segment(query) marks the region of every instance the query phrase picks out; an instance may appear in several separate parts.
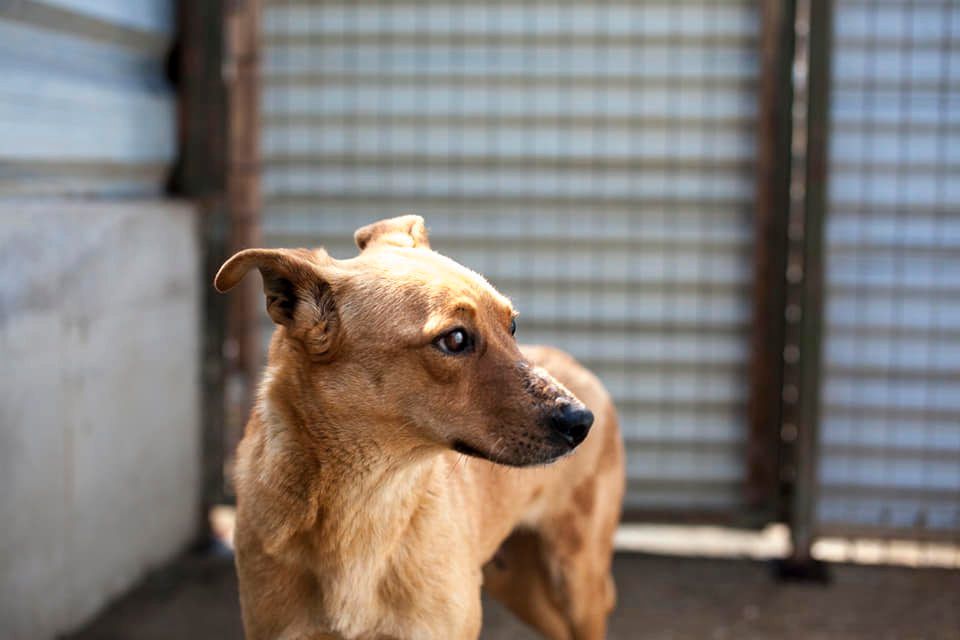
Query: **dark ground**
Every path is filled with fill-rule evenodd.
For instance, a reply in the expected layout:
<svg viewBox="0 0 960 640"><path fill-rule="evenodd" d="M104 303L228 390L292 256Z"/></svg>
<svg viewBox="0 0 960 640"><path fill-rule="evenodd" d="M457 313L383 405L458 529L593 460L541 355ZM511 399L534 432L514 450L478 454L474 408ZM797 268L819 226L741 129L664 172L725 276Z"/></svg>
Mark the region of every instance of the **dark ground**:
<svg viewBox="0 0 960 640"><path fill-rule="evenodd" d="M774 583L767 565L743 560L689 559L621 553L614 562L620 603L611 620L610 639L783 639L941 639L960 640L960 571L852 566L832 566L833 583L828 586ZM67 640L204 640L241 638L236 584L231 559L189 556L154 574L85 629ZM486 602L483 639L530 640L536 638L495 603Z"/></svg>

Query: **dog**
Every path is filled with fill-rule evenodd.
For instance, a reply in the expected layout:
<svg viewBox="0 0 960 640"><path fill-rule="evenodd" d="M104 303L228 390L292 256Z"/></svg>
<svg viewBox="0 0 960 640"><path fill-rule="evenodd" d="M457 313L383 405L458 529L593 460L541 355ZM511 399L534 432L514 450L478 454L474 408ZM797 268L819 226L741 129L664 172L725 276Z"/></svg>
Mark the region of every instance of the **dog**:
<svg viewBox="0 0 960 640"><path fill-rule="evenodd" d="M516 313L510 301L478 274L431 250L423 217L403 216L364 226L354 233L359 256L336 261L323 250L247 249L231 257L215 275L215 289L225 293L254 268L262 274L267 313L276 325L256 402L238 450L235 483L237 495L236 558L243 622L247 639L477 639L481 626L481 587L548 638L587 640L605 637L606 619L616 600L610 562L624 488L624 453L614 405L598 379L563 352L547 347L519 347L515 339Z"/></svg>

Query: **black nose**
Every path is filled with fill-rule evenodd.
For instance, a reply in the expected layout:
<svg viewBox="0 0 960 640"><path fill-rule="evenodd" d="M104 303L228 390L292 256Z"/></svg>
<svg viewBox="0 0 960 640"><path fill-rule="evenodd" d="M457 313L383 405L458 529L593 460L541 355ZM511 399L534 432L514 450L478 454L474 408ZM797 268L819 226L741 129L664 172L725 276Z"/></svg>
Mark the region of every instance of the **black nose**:
<svg viewBox="0 0 960 640"><path fill-rule="evenodd" d="M554 411L550 418L551 427L573 447L579 445L586 437L594 420L594 415L589 409L577 407L567 404Z"/></svg>

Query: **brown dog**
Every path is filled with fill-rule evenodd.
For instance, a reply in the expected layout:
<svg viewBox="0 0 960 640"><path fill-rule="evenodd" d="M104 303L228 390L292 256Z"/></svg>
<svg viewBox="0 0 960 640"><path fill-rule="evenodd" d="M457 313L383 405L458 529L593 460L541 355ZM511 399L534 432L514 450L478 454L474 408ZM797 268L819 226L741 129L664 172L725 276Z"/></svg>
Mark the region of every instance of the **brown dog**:
<svg viewBox="0 0 960 640"><path fill-rule="evenodd" d="M613 537L624 489L624 454L613 403L597 379L566 354L547 348L519 348L513 336L515 310L483 277L430 250L422 217L404 216L363 227L354 234L361 255L348 260L334 260L323 251L246 249L225 262L214 282L220 292L232 288L254 267L263 277L268 313L277 325L257 401L238 451L236 557L245 630L249 639L390 638L447 640L478 637L481 623L481 586L550 638L601 639L615 596L610 571Z"/></svg>

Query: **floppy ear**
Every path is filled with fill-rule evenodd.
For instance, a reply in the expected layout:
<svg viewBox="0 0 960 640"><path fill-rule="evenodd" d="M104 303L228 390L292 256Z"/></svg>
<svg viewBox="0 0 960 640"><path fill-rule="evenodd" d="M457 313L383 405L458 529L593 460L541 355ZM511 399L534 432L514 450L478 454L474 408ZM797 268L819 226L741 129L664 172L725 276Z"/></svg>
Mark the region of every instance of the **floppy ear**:
<svg viewBox="0 0 960 640"><path fill-rule="evenodd" d="M360 228L354 234L355 243L361 251L369 247L377 245L390 245L411 248L430 248L429 242L424 220L420 215L405 215L379 221Z"/></svg>
<svg viewBox="0 0 960 640"><path fill-rule="evenodd" d="M331 357L339 337L339 318L331 287L322 274L323 265L316 254L308 250L264 249L247 249L237 253L225 262L214 279L214 287L223 293L236 286L251 269L257 268L262 276L268 316L276 323L285 327L289 336L302 342L304 347L316 358Z"/></svg>

